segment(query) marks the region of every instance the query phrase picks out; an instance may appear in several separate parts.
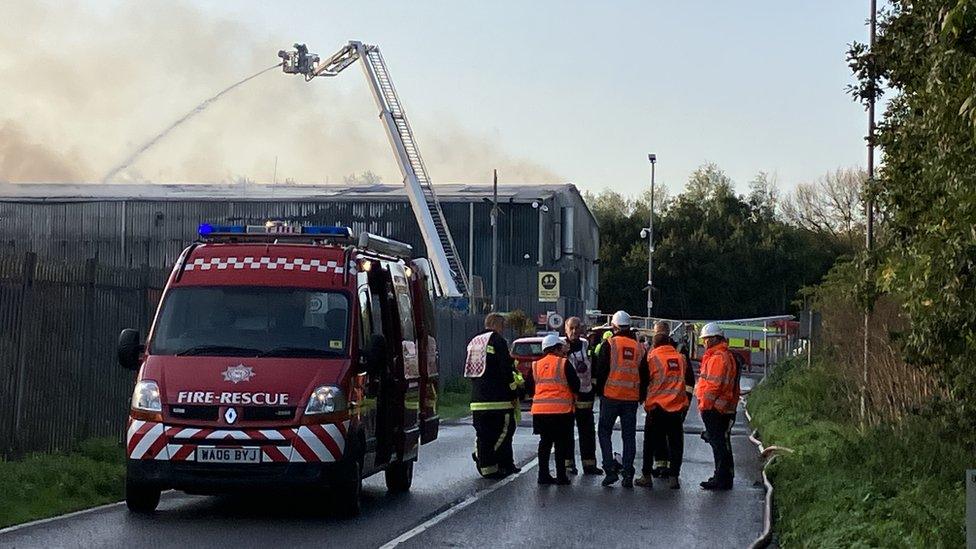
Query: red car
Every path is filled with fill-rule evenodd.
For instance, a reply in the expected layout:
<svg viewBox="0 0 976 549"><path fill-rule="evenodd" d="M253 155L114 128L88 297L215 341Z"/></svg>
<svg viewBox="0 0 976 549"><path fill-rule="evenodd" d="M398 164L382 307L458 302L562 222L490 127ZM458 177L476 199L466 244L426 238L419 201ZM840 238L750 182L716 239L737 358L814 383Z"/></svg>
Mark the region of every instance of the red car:
<svg viewBox="0 0 976 549"><path fill-rule="evenodd" d="M532 363L543 356L541 345L543 338L542 336L532 336L517 339L512 343L511 356L516 362L516 367L525 380L524 390L523 398L530 398L534 393L534 382L532 376Z"/></svg>

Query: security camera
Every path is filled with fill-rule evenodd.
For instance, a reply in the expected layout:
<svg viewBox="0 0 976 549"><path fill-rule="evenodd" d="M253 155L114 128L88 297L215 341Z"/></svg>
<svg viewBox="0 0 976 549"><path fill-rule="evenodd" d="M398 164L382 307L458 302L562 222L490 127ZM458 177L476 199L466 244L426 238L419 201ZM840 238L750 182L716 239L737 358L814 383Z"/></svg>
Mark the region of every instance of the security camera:
<svg viewBox="0 0 976 549"><path fill-rule="evenodd" d="M533 201L531 204L532 208L535 209L539 208L540 204L539 201Z"/></svg>
<svg viewBox="0 0 976 549"><path fill-rule="evenodd" d="M640 231L640 238L644 239L648 237L648 230L643 228Z"/></svg>
<svg viewBox="0 0 976 549"><path fill-rule="evenodd" d="M547 212L549 211L549 207L545 205L544 204L541 208L542 213L543 212Z"/></svg>

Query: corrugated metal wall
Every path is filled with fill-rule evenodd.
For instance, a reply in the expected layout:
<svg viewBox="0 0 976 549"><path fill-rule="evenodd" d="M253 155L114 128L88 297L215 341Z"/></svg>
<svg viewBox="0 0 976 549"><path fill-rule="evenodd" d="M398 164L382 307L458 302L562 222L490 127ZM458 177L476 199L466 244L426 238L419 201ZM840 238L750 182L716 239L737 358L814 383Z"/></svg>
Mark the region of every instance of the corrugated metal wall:
<svg viewBox="0 0 976 549"><path fill-rule="evenodd" d="M259 223L272 217L314 224L346 224L358 231L375 232L410 243L422 255L427 255L412 210L407 202L241 200L237 201L115 200L48 202L0 200L0 253L37 252L40 257L72 261L95 258L102 264L121 267L169 268L187 244L196 239L196 229L201 221ZM564 276L561 286L565 300L561 300L559 311L564 314L580 314L586 306L595 307L595 292L590 296L586 286L595 286L595 276L588 276L584 286L580 273L594 272L597 257L596 226L577 193L563 193L545 201L550 210L542 214L544 251L541 270L560 270ZM514 303L531 315L553 308L537 301L537 279L530 271L539 271L539 211L529 204L501 202L499 220L499 304ZM472 274L482 278L486 294L490 294L492 253L490 217L491 203L444 202L442 206L462 261ZM559 254L561 206L574 206L576 234L573 257ZM473 250L473 266L468 266L469 250ZM474 216L473 233L469 221Z"/></svg>

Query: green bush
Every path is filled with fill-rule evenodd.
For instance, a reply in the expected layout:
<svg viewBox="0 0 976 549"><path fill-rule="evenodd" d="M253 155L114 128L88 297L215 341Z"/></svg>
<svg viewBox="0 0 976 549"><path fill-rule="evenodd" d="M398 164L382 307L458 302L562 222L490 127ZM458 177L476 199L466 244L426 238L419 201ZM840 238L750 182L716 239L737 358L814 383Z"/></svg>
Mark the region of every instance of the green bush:
<svg viewBox="0 0 976 549"><path fill-rule="evenodd" d="M850 401L836 396L850 390L820 359L810 367L798 360L780 367L749 396L749 408L764 444L791 447L796 453L779 457L770 469L775 492L776 532L784 547L959 547L964 545L964 471L974 463L964 444L923 414L912 416L894 427L879 427L860 432L850 412L835 403Z"/></svg>
<svg viewBox="0 0 976 549"><path fill-rule="evenodd" d="M52 516L120 500L124 497L124 450L119 442L113 439L93 439L81 443L75 452L67 454L32 454L20 461L0 461L0 527Z"/></svg>

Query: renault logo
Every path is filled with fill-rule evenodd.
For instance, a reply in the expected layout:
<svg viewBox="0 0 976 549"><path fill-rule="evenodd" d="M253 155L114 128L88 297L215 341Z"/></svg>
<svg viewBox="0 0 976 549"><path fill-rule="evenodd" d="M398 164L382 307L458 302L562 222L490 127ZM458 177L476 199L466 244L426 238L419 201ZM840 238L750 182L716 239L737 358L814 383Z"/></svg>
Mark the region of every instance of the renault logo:
<svg viewBox="0 0 976 549"><path fill-rule="evenodd" d="M238 415L234 407L228 407L224 414L225 421L229 424L233 424L237 419Z"/></svg>

